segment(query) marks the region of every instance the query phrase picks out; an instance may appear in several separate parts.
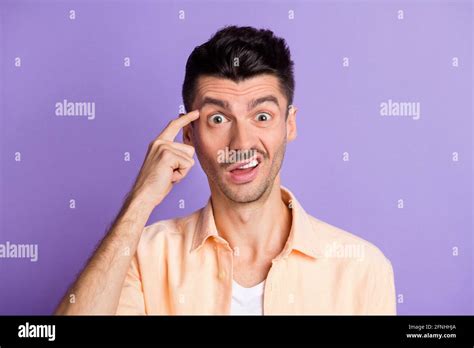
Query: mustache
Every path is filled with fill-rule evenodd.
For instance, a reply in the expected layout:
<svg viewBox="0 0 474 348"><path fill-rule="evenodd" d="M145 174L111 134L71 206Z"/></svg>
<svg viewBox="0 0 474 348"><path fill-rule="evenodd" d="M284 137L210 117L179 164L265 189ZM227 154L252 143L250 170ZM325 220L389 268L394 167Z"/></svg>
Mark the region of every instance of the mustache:
<svg viewBox="0 0 474 348"><path fill-rule="evenodd" d="M258 157L258 155L260 155L262 159L268 159L269 157L268 153L267 152L260 149L254 148L250 148L252 149L233 149L229 150L229 152L233 152L239 154L245 158L243 159L249 159ZM227 161L223 163L219 163L219 164L221 168L226 169L232 165L241 161L243 160L237 156L236 160L231 161ZM248 155L249 156L245 157L246 154L252 154L252 156Z"/></svg>

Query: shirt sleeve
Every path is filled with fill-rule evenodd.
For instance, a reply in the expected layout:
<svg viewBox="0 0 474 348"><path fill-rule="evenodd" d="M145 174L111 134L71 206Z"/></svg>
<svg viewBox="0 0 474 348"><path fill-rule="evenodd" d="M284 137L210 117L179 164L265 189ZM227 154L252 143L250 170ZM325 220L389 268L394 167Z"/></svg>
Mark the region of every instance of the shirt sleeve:
<svg viewBox="0 0 474 348"><path fill-rule="evenodd" d="M116 313L118 315L146 315L144 297L142 284L139 270L137 257L135 253L131 261L131 264L127 273L122 289L118 307Z"/></svg>
<svg viewBox="0 0 474 348"><path fill-rule="evenodd" d="M376 265L371 278L372 282L370 289L368 300L368 315L396 315L396 297L393 268L391 263L387 258L383 257L383 261L378 265Z"/></svg>

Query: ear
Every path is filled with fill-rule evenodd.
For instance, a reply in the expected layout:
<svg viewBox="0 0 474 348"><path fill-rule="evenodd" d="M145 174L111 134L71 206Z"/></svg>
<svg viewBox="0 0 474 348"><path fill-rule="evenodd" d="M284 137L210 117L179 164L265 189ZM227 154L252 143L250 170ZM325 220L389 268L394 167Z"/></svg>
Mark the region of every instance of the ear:
<svg viewBox="0 0 474 348"><path fill-rule="evenodd" d="M287 132L287 141L290 142L294 140L296 138L297 134L296 117L297 109L295 106L291 105L289 107L288 116L286 122L287 128L286 126Z"/></svg>

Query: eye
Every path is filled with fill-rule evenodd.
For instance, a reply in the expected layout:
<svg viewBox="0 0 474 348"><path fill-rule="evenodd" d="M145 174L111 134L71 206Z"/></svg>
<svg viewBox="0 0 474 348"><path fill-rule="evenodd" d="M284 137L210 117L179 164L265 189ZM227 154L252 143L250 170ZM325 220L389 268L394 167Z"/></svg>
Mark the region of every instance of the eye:
<svg viewBox="0 0 474 348"><path fill-rule="evenodd" d="M258 122L259 121L266 122L266 121L270 121L272 118L273 117L269 114L264 112L257 114L256 118Z"/></svg>
<svg viewBox="0 0 474 348"><path fill-rule="evenodd" d="M224 123L228 121L226 117L221 114L215 114L211 116L210 116L208 120L212 123L215 124L219 124Z"/></svg>

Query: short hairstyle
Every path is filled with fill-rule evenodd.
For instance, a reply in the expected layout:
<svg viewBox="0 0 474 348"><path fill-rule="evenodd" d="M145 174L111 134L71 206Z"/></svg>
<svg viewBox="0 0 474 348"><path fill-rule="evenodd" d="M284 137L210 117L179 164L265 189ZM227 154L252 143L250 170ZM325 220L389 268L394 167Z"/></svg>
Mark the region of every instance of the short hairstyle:
<svg viewBox="0 0 474 348"><path fill-rule="evenodd" d="M284 39L276 36L269 30L250 27L227 26L215 33L208 41L194 49L187 59L185 75L182 91L183 102L187 112L191 111L193 101L196 95L196 84L199 76L208 76L225 78L238 82L262 74L270 74L278 78L280 87L288 102L288 106L292 105L295 85L293 68L294 64L291 58L290 50Z"/></svg>

